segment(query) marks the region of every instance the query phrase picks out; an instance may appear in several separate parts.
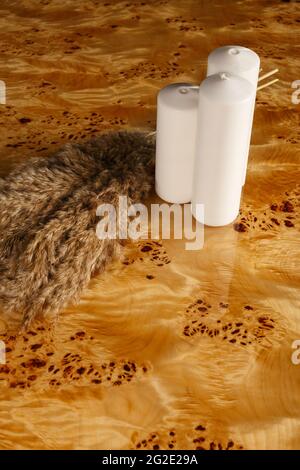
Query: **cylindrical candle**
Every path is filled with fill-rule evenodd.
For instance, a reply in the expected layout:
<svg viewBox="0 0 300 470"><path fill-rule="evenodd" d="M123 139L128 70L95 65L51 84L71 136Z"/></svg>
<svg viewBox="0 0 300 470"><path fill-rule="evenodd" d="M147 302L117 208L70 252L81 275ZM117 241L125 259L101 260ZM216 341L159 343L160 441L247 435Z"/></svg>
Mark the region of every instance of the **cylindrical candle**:
<svg viewBox="0 0 300 470"><path fill-rule="evenodd" d="M224 46L214 50L209 54L208 59L207 76L222 72L226 72L243 77L251 82L256 88L258 80L260 65L260 60L258 55L250 49L240 46Z"/></svg>
<svg viewBox="0 0 300 470"><path fill-rule="evenodd" d="M197 133L195 165L192 202L192 210L193 214L199 222L212 226L222 226L231 223L238 216L242 188L241 181L244 168L245 156L248 152L249 142L248 136L252 125L252 117L253 97L255 93L255 87L246 79L225 72L209 76L202 82L199 88L199 100ZM201 211L197 212L197 204L204 204L204 219L201 215Z"/></svg>
<svg viewBox="0 0 300 470"><path fill-rule="evenodd" d="M156 191L159 196L166 201L173 203L186 203L191 201L193 176L195 155L198 103L198 87L185 83L177 83L166 86L159 91L157 101L157 121L156 144L156 160L155 181Z"/></svg>
<svg viewBox="0 0 300 470"><path fill-rule="evenodd" d="M256 89L257 87L260 65L260 60L258 55L250 49L240 46L225 46L216 49L209 54L208 59L207 76L222 72L227 72L244 78L250 81ZM249 151L245 156L244 169L242 176L242 185L245 184ZM253 99L252 120L253 118L255 103L255 94ZM248 137L250 146L251 134L251 130Z"/></svg>

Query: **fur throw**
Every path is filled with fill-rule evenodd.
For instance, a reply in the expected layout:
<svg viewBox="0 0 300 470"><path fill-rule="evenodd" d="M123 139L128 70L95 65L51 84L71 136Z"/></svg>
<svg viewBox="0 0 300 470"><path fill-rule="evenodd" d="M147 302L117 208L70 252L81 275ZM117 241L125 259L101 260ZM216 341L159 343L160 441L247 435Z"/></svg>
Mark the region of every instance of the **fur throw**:
<svg viewBox="0 0 300 470"><path fill-rule="evenodd" d="M0 304L4 310L12 314L21 314L26 325L38 314L55 314L70 302L76 302L94 274L102 272L117 251L118 240L100 240L96 235L96 226L99 220L96 214L97 207L102 203L113 203L118 211L118 195L127 195L129 204L145 200L153 185L154 173L154 141L141 132L110 132L83 144L68 144L59 152L44 158L35 158L21 165L0 181Z"/></svg>

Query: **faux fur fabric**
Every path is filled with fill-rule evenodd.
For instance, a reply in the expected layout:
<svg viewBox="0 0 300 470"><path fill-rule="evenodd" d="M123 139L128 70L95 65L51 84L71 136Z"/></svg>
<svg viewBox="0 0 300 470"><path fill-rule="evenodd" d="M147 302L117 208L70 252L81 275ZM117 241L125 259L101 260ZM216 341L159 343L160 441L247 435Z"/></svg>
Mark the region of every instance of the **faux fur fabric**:
<svg viewBox="0 0 300 470"><path fill-rule="evenodd" d="M119 244L118 240L100 240L96 235L96 226L99 221L95 211L101 203L113 203L117 211L119 194L127 196L129 203L140 202L146 198L153 185L154 175L154 159L155 151L153 139L140 132L110 132L83 144L68 144L60 151L46 158L35 158L21 165L0 181L0 304L5 311L12 314L21 314L23 320L26 325L38 314L52 315L58 312L70 302L77 302L83 289L87 286L92 276L103 271L108 263L116 253Z"/></svg>

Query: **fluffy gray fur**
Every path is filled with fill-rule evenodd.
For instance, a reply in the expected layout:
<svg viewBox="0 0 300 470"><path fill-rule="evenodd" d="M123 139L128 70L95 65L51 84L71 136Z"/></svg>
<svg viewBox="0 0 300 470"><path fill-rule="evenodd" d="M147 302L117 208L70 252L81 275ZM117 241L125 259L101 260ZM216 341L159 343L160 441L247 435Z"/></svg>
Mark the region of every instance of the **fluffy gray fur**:
<svg viewBox="0 0 300 470"><path fill-rule="evenodd" d="M54 315L71 302L76 302L94 274L102 272L107 264L117 252L119 240L99 240L96 235L96 226L99 220L96 214L96 209L100 203L113 203L118 210L118 195L127 195L129 202L140 202L146 198L153 185L154 173L154 141L141 132L111 132L82 144L68 144L59 152L44 158L34 158L21 165L0 181L0 230L1 234L0 247L0 302L4 311L20 314L26 324L39 314Z"/></svg>

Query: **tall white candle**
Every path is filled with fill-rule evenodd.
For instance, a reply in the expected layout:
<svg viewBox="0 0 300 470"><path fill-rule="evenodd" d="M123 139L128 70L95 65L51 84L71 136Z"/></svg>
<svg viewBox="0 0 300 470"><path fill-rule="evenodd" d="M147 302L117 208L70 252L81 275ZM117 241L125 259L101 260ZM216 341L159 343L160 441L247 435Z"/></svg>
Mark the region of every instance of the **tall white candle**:
<svg viewBox="0 0 300 470"><path fill-rule="evenodd" d="M199 222L212 226L222 226L231 223L238 216L242 188L241 179L244 169L245 154L247 154L249 145L249 134L252 124L253 97L255 93L255 87L246 79L225 72L209 76L202 82L199 88L198 126L197 133L196 152L192 204L192 210L193 214ZM197 211L197 204L204 204L204 218Z"/></svg>
<svg viewBox="0 0 300 470"><path fill-rule="evenodd" d="M208 59L207 76L221 72L228 72L242 77L250 81L256 88L258 80L260 65L260 60L258 55L250 49L240 46L224 46L214 50L209 54Z"/></svg>
<svg viewBox="0 0 300 470"><path fill-rule="evenodd" d="M163 199L172 203L186 203L191 201L195 153L197 123L198 103L198 87L185 83L176 83L167 86L160 90L157 100L157 121L156 144L156 167L155 184L157 194Z"/></svg>
<svg viewBox="0 0 300 470"><path fill-rule="evenodd" d="M240 46L225 46L216 49L209 54L208 59L207 76L221 72L228 72L244 78L250 81L256 89L258 81L260 66L260 60L258 55L250 49ZM242 176L242 185L245 184L249 151L245 156L244 169ZM254 112L255 106L255 94L253 99L252 120ZM248 137L250 143L251 138L251 130Z"/></svg>

